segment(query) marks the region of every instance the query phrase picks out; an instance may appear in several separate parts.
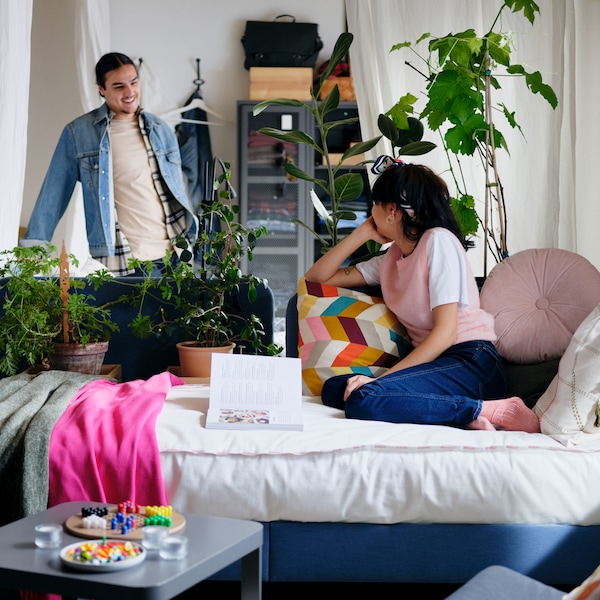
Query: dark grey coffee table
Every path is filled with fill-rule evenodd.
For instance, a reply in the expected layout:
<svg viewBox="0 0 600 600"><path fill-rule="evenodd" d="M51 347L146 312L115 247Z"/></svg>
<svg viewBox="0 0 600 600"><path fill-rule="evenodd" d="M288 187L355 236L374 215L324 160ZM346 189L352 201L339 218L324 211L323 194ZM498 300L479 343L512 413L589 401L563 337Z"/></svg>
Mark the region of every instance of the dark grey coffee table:
<svg viewBox="0 0 600 600"><path fill-rule="evenodd" d="M240 559L242 563L241 591L243 600L261 600L261 551L263 539L262 525L251 521L185 514L186 524L182 533L188 537L188 557L179 561L166 561L159 558L158 553L150 552L141 564L128 569L111 572L92 573L67 569L60 560L59 550L40 550L34 545L34 526L39 523L52 522L63 523L71 516L80 512L82 506L94 506L103 504L85 501L65 503L42 512L0 527L0 588L15 590L20 589L60 594L67 597L103 599L154 600L170 599ZM81 540L65 531L62 547Z"/></svg>

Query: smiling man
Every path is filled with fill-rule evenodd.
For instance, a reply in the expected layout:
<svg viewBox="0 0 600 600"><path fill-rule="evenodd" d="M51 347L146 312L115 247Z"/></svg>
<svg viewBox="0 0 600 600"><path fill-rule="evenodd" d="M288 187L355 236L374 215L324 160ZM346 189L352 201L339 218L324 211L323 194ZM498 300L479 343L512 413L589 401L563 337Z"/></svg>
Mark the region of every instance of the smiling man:
<svg viewBox="0 0 600 600"><path fill-rule="evenodd" d="M177 139L171 127L154 115L143 111L140 105L141 93L138 69L130 58L120 53L108 53L99 60L95 69L99 92L105 101L103 105L66 125L58 142L25 234L19 243L29 246L49 242L57 225L68 205L77 181L82 185L87 234L90 254L118 276L136 274L128 265L129 258L154 261L158 271L166 250L173 250L172 240L183 234L191 244L197 235L198 223L192 206L186 194Z"/></svg>

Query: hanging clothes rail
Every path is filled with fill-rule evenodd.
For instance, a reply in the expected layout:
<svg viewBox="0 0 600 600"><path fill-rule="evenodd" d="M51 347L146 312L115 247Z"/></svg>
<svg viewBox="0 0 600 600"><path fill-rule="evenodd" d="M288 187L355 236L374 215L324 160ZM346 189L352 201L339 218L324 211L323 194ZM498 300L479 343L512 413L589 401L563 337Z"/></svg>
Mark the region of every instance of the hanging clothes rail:
<svg viewBox="0 0 600 600"><path fill-rule="evenodd" d="M192 82L196 88L183 106L163 113L159 115L163 120L172 123L187 123L201 125L215 125L234 124L208 106L202 97L201 88L205 81L200 75L200 59L196 58L197 68L197 76ZM208 114L199 117L197 113L192 116L185 114L196 109L203 111ZM209 114L219 120L217 121L208 121L207 116Z"/></svg>
<svg viewBox="0 0 600 600"><path fill-rule="evenodd" d="M206 201L205 192L207 184L206 177L206 165L212 164L213 160L207 112L217 116L214 111L210 110L202 98L201 87L205 83L200 74L200 59L197 58L197 77L193 81L195 89L183 107L169 112L177 123L175 130L181 154L183 172L187 180L188 195L197 211L201 211L202 202ZM161 115L163 119L166 115Z"/></svg>

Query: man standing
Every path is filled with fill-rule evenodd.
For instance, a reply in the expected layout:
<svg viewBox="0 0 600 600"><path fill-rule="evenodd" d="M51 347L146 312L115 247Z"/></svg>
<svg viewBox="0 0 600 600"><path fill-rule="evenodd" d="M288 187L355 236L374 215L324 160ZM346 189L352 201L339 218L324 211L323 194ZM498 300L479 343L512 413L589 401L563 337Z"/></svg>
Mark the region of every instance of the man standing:
<svg viewBox="0 0 600 600"><path fill-rule="evenodd" d="M25 234L19 243L29 246L48 242L67 207L77 181L82 183L85 218L90 254L117 275L130 275L136 272L128 266L129 258L154 261L159 269L166 251L173 249L173 239L183 235L192 244L198 232L198 220L185 191L178 143L174 132L165 122L140 108L140 83L137 69L131 58L119 53L110 53L103 56L96 65L96 83L105 102L101 107L81 116L65 126L56 148Z"/></svg>

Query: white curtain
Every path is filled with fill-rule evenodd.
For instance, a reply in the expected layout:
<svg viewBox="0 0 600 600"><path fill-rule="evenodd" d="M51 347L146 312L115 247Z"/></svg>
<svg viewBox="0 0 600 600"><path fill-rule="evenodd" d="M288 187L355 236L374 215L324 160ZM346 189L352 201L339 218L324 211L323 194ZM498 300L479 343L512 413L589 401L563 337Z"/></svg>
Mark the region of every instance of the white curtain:
<svg viewBox="0 0 600 600"><path fill-rule="evenodd" d="M79 0L76 7L77 12L75 23L75 52L80 88L80 95L84 113L100 106L103 101L98 92L98 88L95 81L95 66L100 57L111 51L109 0Z"/></svg>
<svg viewBox="0 0 600 600"><path fill-rule="evenodd" d="M110 0L77 0L75 20L75 55L77 59L77 70L82 108L82 112L88 112L100 106L103 101L99 95L95 77L95 65L102 55L112 51L110 28ZM86 262L93 266L89 252L85 226L85 218L80 185L78 185L65 216L65 242L68 250L76 256L82 265ZM142 60L140 71L142 83L143 99L143 106L153 112L159 112L174 107L173 103L165 94L149 66Z"/></svg>
<svg viewBox="0 0 600 600"><path fill-rule="evenodd" d="M528 71L540 70L546 83L552 86L560 101L555 111L541 96L531 94L521 78L501 79L502 90L493 97L494 103L503 102L515 113L524 135L506 125L501 127L511 154L499 152L499 174L505 189L508 220L508 247L510 254L531 247L559 247L578 252L600 268L600 248L597 231L599 205L597 198L595 170L600 158L597 134L600 129L600 116L595 106L600 89L600 71L595 64L600 53L600 2L596 0L537 0L540 9L533 26L521 15L504 12L500 24L502 30L514 33L513 63L523 64ZM502 2L496 0L346 0L348 27L355 37L350 53L363 139L378 135L377 116L387 110L402 96L409 92L420 98L416 106L417 112L424 107L424 78L404 61L422 70L424 65L409 49L390 52L393 45L405 41L414 42L425 31L437 37L472 27L481 35L490 28ZM463 161L469 190L483 203L485 174L475 160ZM427 130L424 139L438 143L438 150L409 160L427 164L443 175L447 165L435 134ZM480 234L476 249L468 253L476 275L483 274L483 242ZM380 143L370 157L391 150ZM428 50L425 42L415 47L424 53ZM445 178L452 188L450 177Z"/></svg>
<svg viewBox="0 0 600 600"><path fill-rule="evenodd" d="M0 107L0 146L3 150L0 162L0 175L2 202L2 217L0 221L0 250L12 248L17 244L22 203L26 157L30 68L30 46L32 15L32 0L1 0L0 5Z"/></svg>
<svg viewBox="0 0 600 600"><path fill-rule="evenodd" d="M102 101L95 80L95 65L101 56L110 51L110 37L109 0L77 0L76 4L75 27L75 54L82 109L82 113L88 112L101 105ZM64 237L66 248L79 259L82 266L90 257L86 231L82 195L79 183L75 190L69 206L64 216L65 222L65 230Z"/></svg>

